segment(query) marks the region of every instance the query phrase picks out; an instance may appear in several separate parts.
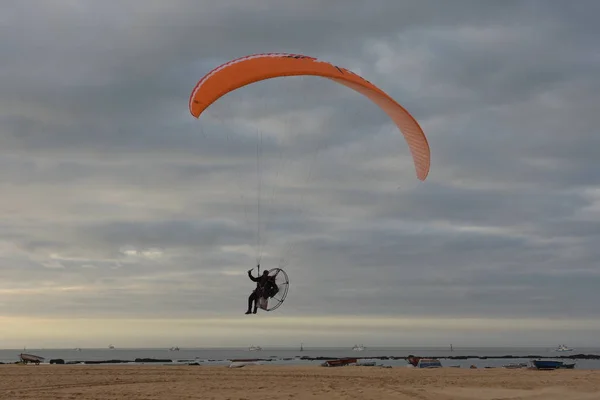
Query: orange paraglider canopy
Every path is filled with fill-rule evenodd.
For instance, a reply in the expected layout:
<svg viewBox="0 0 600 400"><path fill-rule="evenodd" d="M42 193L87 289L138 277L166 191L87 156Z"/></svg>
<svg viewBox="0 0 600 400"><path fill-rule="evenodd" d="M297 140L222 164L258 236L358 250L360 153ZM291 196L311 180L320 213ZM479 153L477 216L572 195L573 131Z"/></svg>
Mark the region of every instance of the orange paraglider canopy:
<svg viewBox="0 0 600 400"><path fill-rule="evenodd" d="M268 53L251 55L232 60L215 68L199 81L192 92L189 102L189 107L191 114L198 119L202 112L218 99L229 92L255 82L277 77L307 75L324 77L346 86L366 96L383 110L394 122L405 137L412 155L418 179L425 180L429 172L430 164L430 151L426 136L416 120L402 106L380 89L368 81L347 69L303 55L283 53Z"/></svg>

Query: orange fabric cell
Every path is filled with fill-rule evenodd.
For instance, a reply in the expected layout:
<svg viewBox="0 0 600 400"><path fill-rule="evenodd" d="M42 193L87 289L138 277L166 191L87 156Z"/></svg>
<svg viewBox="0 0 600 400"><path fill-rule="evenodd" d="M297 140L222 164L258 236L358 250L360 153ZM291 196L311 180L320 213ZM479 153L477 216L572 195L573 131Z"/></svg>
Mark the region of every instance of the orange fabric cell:
<svg viewBox="0 0 600 400"><path fill-rule="evenodd" d="M347 69L305 55L282 53L264 53L251 55L232 60L217 67L203 77L193 89L189 102L189 107L191 114L198 119L203 111L222 96L232 91L252 83L278 77L308 75L323 77L350 88L367 97L384 111L394 122L404 136L412 155L418 179L425 180L429 172L430 166L430 151L427 139L423 131L413 116L397 102L383 91L365 79Z"/></svg>

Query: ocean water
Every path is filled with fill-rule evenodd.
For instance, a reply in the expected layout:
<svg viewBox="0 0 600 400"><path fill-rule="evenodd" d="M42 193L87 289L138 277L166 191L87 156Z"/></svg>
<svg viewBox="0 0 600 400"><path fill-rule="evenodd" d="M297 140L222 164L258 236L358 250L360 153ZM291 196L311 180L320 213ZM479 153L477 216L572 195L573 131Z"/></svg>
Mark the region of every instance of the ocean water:
<svg viewBox="0 0 600 400"><path fill-rule="evenodd" d="M268 365L320 365L323 360L303 360L302 357L314 358L323 357L337 358L358 357L378 362L376 364L398 367L408 366L406 360L380 360L379 357L405 357L409 355L428 357L439 357L443 366L459 366L466 369L472 364L479 368L488 367L498 367L511 363L529 363L532 359L526 356L536 356L547 359L579 354L589 354L600 355L600 348L577 348L570 352L557 352L549 348L456 348L452 351L448 348L368 347L363 351L354 351L350 348L327 348L305 347L302 352L299 348L275 348L263 347L262 351L251 351L246 348L180 348L179 352L167 349L147 348L126 348L104 349L84 348L80 350L70 349L8 349L0 350L0 362L11 363L18 361L20 352L45 357L44 363L48 363L52 359L62 359L66 361L93 361L124 360L134 364L134 359L158 359L166 361L152 364L183 365L196 362L202 365L220 365L227 366L234 359L261 359L260 363ZM600 360L575 359L577 369L600 369ZM494 358L481 359L476 357L501 357L510 356L519 357L510 359ZM462 356L471 357L463 361L445 358Z"/></svg>

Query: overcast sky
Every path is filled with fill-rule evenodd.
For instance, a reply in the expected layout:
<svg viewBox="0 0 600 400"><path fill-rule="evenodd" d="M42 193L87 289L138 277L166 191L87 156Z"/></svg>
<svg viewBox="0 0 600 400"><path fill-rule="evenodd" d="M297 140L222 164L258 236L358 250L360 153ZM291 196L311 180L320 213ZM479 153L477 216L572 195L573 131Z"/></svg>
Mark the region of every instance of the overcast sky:
<svg viewBox="0 0 600 400"><path fill-rule="evenodd" d="M600 346L600 258L600 34L598 1L549 1L248 0L94 1L18 1L2 1L0 13L0 174L0 347L171 346L297 345L301 341L315 345L483 345L545 345ZM245 87L220 99L197 120L188 113L188 98L196 82L211 69L230 59L258 52L296 52L348 67L384 90L409 110L422 125L431 146L431 170L426 182L417 180L407 144L390 119L365 97L336 83L314 77L276 79ZM283 258L292 283L286 303L275 312L244 316L248 296L254 285L245 275L260 255L263 268L276 267Z"/></svg>

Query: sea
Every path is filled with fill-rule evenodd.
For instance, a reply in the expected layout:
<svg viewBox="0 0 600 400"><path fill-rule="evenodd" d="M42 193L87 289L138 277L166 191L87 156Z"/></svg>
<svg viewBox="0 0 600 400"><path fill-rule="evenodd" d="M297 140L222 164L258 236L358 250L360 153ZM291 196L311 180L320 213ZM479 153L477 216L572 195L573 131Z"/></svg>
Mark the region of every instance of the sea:
<svg viewBox="0 0 600 400"><path fill-rule="evenodd" d="M103 365L124 365L113 361L118 360L131 365L151 364L156 365L204 365L229 366L233 360L258 360L258 364L271 365L321 365L325 358L333 359L342 358L361 358L362 362L375 361L378 366L407 367L408 363L404 358L410 355L421 357L434 357L440 359L442 366L468 368L473 365L479 368L492 367L501 367L508 364L523 363L531 364L532 359L560 359L566 357L574 357L563 361L576 364L574 369L600 370L600 360L586 359L579 355L596 355L600 359L600 348L577 348L572 351L558 352L550 348L528 347L513 348L509 347L458 348L438 347L367 347L362 351L355 351L351 348L302 347L290 348L264 347L260 350L251 350L247 348L181 348L177 350L165 348L102 348L60 349L0 349L0 362L7 364L17 362L21 353L25 353L44 357L43 364L47 364L56 359L64 360L65 363L82 363L90 362Z"/></svg>

